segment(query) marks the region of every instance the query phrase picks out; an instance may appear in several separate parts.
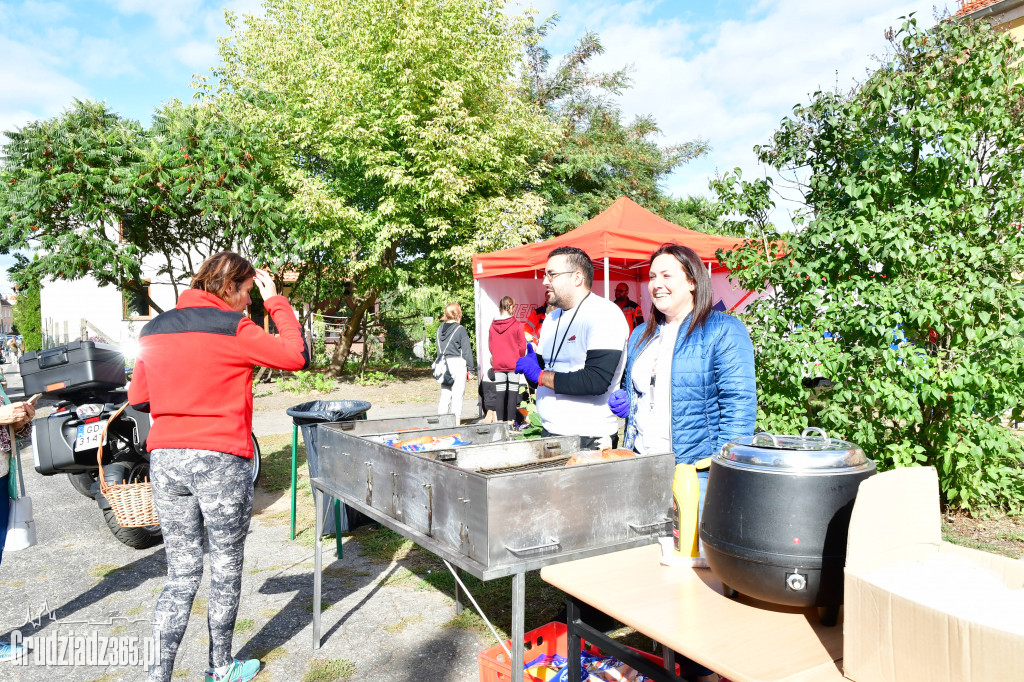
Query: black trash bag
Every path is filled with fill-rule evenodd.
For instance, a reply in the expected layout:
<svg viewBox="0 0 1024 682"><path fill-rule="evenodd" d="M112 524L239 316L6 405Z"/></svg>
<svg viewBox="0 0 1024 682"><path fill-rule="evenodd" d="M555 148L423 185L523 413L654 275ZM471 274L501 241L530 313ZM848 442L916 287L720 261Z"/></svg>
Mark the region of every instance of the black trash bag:
<svg viewBox="0 0 1024 682"><path fill-rule="evenodd" d="M287 409L286 414L293 418L293 423L298 426L323 423L345 421L359 419L366 419L365 414L372 406L370 402L358 400L338 400L334 401L311 401L300 404Z"/></svg>
<svg viewBox="0 0 1024 682"><path fill-rule="evenodd" d="M370 402L357 400L338 400L336 401L311 401L288 408L286 412L301 429L306 451L307 464L311 479L319 475L318 429L318 424L366 419L366 413L372 406ZM360 525L372 523L371 519L360 513L341 504L341 531L348 531ZM327 535L335 532L336 528L334 506L329 499L326 504L323 528L323 534Z"/></svg>

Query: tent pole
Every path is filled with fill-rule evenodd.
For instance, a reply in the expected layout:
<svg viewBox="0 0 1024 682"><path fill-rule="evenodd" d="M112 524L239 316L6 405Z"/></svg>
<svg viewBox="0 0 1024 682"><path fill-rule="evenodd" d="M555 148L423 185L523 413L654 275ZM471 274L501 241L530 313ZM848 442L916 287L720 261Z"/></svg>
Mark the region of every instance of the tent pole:
<svg viewBox="0 0 1024 682"><path fill-rule="evenodd" d="M474 277L474 310L476 338L481 339L482 318L481 313L481 289L480 280ZM477 345L477 363L478 377L485 376L478 373L482 371L483 345L478 340Z"/></svg>
<svg viewBox="0 0 1024 682"><path fill-rule="evenodd" d="M610 274L609 259L606 255L604 258L604 279L605 299L612 300L610 293Z"/></svg>

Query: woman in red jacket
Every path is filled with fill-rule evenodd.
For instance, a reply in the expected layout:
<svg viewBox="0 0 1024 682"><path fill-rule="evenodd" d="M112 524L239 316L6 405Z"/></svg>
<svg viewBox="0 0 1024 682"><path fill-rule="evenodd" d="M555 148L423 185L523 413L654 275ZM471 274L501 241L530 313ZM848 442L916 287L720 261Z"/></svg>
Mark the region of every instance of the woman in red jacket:
<svg viewBox="0 0 1024 682"><path fill-rule="evenodd" d="M492 359L492 366L498 399L498 420L514 422L519 401L519 378L515 371L516 361L526 353L526 341L523 326L513 315L516 303L512 297L504 296L499 302L499 316L492 321L489 329L488 346Z"/></svg>
<svg viewBox="0 0 1024 682"><path fill-rule="evenodd" d="M259 659L241 661L231 656L232 638L239 601L244 544L250 521L253 499L251 427L252 419L252 374L254 364L288 370L298 370L308 365L308 352L297 320L286 298L278 295L271 274L255 268L237 253L223 252L206 259L173 310L161 314L142 328L139 351L128 399L135 408L152 413L153 421L148 440L153 493L164 539L169 577L158 599L153 620L154 634L159 640L160 661L149 672L149 682L170 680L174 661L202 575L204 536L209 538L211 577L208 619L210 637L207 682L248 682L260 671ZM281 336L271 336L244 315L254 281Z"/></svg>

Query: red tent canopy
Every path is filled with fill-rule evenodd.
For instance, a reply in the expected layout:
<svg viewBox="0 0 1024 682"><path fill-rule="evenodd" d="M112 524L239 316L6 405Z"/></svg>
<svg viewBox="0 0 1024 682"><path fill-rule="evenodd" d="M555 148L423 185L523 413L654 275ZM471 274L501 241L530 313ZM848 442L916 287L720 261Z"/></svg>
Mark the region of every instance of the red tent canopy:
<svg viewBox="0 0 1024 682"><path fill-rule="evenodd" d="M675 242L692 248L704 262L715 263L718 249L735 249L743 244L745 240L732 237L709 235L680 227L650 212L626 197L621 197L599 215L575 229L546 241L490 253L473 255L473 275L475 279L530 273L544 268L549 251L560 246L573 246L583 249L599 266L607 256L611 266L628 268L646 262L652 252L665 242Z"/></svg>

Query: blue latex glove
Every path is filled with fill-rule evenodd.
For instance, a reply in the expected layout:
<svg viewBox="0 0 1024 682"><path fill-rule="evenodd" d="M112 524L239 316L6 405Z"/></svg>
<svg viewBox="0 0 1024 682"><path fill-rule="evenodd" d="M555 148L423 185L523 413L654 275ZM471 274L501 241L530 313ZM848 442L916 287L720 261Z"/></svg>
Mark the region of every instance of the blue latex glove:
<svg viewBox="0 0 1024 682"><path fill-rule="evenodd" d="M517 360L515 368L516 372L524 375L532 384L537 384L541 374L541 370L538 359L532 344L528 344L526 355Z"/></svg>
<svg viewBox="0 0 1024 682"><path fill-rule="evenodd" d="M629 411L629 401L626 389L618 389L611 394L608 400L608 405L612 413L616 416L622 418L627 418Z"/></svg>

